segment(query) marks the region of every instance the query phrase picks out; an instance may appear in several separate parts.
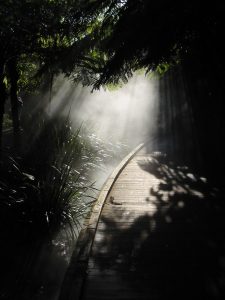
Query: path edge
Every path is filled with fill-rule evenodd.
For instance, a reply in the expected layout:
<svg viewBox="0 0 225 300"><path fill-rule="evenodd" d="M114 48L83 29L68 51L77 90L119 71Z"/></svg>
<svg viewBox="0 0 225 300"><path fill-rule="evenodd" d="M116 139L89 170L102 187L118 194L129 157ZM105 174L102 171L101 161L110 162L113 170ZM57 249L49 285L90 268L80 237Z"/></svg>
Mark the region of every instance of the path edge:
<svg viewBox="0 0 225 300"><path fill-rule="evenodd" d="M102 188L96 202L93 207L90 213L90 218L85 220L83 227L79 235L76 245L63 281L60 294L58 300L79 300L82 293L82 289L86 274L87 267L90 254L100 216L105 202L115 182L123 170L133 157L144 147L145 143L141 143L122 160L107 179Z"/></svg>
<svg viewBox="0 0 225 300"><path fill-rule="evenodd" d="M109 177L107 179L103 186L96 202L91 212L91 217L87 224L86 222L85 225L90 228L96 228L98 224L99 218L101 214L102 209L106 199L108 196L115 182L123 170L132 158L143 148L145 144L141 143L122 160L119 164L113 171Z"/></svg>

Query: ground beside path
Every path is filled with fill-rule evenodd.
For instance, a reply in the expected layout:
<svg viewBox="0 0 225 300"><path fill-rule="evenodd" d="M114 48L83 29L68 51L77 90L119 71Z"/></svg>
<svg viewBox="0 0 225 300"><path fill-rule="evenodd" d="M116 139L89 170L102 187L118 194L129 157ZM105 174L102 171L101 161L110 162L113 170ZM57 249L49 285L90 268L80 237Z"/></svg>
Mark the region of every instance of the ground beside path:
<svg viewBox="0 0 225 300"><path fill-rule="evenodd" d="M206 178L192 173L188 166L180 164L175 164L173 160L160 153L149 154L148 147L144 147L133 157L120 174L113 186L105 201L96 230L89 225L87 242L91 248L85 263L80 265L82 270L75 270L76 282L70 279L70 293L62 299L101 300L184 299L224 299L225 271L224 206L224 200L220 197L218 189L209 185ZM93 239L93 244L89 241Z"/></svg>

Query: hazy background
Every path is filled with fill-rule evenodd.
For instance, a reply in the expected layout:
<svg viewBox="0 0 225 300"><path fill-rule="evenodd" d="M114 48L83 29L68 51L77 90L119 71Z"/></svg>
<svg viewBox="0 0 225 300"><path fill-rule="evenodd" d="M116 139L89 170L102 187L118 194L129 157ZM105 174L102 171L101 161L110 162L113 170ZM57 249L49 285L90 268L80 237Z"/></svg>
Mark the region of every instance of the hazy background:
<svg viewBox="0 0 225 300"><path fill-rule="evenodd" d="M62 77L58 77L53 86L53 93L51 102L47 108L47 112L52 115L59 113L69 114L73 123L76 128L82 124L92 129L98 137L114 143L119 141L133 147L141 142L145 141L153 136L156 124L158 105L158 83L157 79L153 79L148 77L143 74L135 74L127 84L112 90L100 88L102 89L95 91L88 87L84 87L80 84L76 85Z"/></svg>

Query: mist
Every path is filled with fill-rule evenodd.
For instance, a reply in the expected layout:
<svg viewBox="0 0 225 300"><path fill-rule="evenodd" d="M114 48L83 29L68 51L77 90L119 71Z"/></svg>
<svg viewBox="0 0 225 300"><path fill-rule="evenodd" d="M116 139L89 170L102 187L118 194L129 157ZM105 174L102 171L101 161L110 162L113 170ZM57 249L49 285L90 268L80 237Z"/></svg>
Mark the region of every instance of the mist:
<svg viewBox="0 0 225 300"><path fill-rule="evenodd" d="M104 140L115 142L121 142L131 147L133 147L140 143L150 139L153 137L156 125L158 106L158 80L151 78L142 74L135 74L128 82L121 87L117 87L111 90L102 88L92 92L92 87L84 87L80 84L76 85L65 78L59 77L55 82L53 88L53 95L52 100L47 109L48 113L52 115L58 113L69 114L75 129L82 124L92 129L97 136Z"/></svg>

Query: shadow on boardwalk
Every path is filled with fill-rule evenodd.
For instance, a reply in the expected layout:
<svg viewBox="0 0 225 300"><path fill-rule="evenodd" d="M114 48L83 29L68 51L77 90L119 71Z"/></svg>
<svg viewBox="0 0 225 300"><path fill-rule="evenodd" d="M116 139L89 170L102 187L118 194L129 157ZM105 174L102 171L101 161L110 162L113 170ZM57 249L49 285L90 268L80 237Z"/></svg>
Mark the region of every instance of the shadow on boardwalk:
<svg viewBox="0 0 225 300"><path fill-rule="evenodd" d="M225 203L222 191L208 184L206 178L195 175L186 167L178 166L169 161L165 156L161 155L139 161L139 167L143 170L152 174L160 180L157 187L149 187L149 197L145 198L146 203L151 201L155 207L155 211L152 215L146 214L137 217L134 221L123 228L116 223L113 217L102 217L101 221L107 231L112 230L112 234L104 235L102 239L96 243L96 249L93 249L92 262L97 271L101 273L103 286L107 279L107 275L113 274L117 276L119 281L130 290L130 295L121 294L117 299L224 299L225 291L225 240L224 236L225 220ZM123 212L122 207L117 213L117 220ZM106 297L105 299L113 299L113 294L111 298Z"/></svg>

